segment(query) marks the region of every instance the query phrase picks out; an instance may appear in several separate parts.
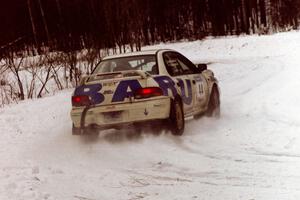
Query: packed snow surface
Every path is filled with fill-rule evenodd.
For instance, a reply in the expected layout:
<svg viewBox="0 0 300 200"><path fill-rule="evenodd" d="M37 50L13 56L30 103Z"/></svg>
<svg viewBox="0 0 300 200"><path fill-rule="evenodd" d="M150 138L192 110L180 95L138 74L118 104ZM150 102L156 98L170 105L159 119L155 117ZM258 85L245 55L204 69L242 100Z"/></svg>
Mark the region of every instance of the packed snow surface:
<svg viewBox="0 0 300 200"><path fill-rule="evenodd" d="M28 100L15 105L11 105L0 109L0 200L7 200L59 200L164 199L243 200L274 199L283 200L300 199L300 91L300 32L291 32L265 36L250 36L210 39L199 41L156 45L144 49L171 48L179 51L196 63L206 62L220 80L222 107L222 114L219 120L204 117L197 120L188 119L184 135L178 138L167 133L159 135L152 133L135 134L129 130L117 131L111 130L104 132L97 138L80 137L71 135L70 105L71 89L53 96L37 100Z"/></svg>

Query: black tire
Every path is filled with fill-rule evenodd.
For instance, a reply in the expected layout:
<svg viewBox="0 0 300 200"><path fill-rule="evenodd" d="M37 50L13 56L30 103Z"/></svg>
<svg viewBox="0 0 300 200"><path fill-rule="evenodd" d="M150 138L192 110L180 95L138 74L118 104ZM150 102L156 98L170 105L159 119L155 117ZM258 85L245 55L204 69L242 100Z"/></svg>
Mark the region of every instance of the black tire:
<svg viewBox="0 0 300 200"><path fill-rule="evenodd" d="M220 97L219 92L216 86L214 86L211 93L210 98L208 105L208 108L206 112L206 116L211 117L218 117L216 118L220 117Z"/></svg>
<svg viewBox="0 0 300 200"><path fill-rule="evenodd" d="M171 109L169 119L168 129L170 130L173 135L179 136L183 134L185 125L184 114L181 101L178 99L176 99L172 101L171 105Z"/></svg>

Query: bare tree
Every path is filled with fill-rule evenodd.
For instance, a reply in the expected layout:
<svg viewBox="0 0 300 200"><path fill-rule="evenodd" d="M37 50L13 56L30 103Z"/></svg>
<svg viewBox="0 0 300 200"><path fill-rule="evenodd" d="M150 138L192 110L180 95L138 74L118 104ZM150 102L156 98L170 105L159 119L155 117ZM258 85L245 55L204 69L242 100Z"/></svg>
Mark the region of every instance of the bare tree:
<svg viewBox="0 0 300 200"><path fill-rule="evenodd" d="M34 98L34 92L36 88L36 80L37 74L40 69L40 60L37 61L34 59L27 58L25 61L25 66L27 67L24 67L26 72L29 74L30 83L28 85L27 77L26 80L26 90L27 97L28 99L33 98Z"/></svg>
<svg viewBox="0 0 300 200"><path fill-rule="evenodd" d="M9 52L4 59L4 63L5 62L7 66L14 75L17 81L18 87L19 89L18 96L20 100L24 100L25 98L23 83L20 76L20 73L22 69L22 63L24 59L24 56L16 58L12 52Z"/></svg>
<svg viewBox="0 0 300 200"><path fill-rule="evenodd" d="M69 69L69 77L68 77L66 72L65 74L66 82L74 83L75 87L76 86L78 85L81 74L81 72L77 67L78 62L77 57L77 52L75 51L71 52L69 52L65 54L64 55L64 65L65 69Z"/></svg>
<svg viewBox="0 0 300 200"><path fill-rule="evenodd" d="M85 58L84 58L86 62L84 63L86 63L85 72L88 74L90 74L96 66L97 63L100 59L100 50L96 49L91 49L93 48L89 49L88 48L87 54L86 52Z"/></svg>
<svg viewBox="0 0 300 200"><path fill-rule="evenodd" d="M45 73L41 73L42 75L43 76L37 76L42 85L38 93L37 98L41 98L42 96L43 91L46 90L46 92L48 92L46 87L48 82L51 78L51 72L50 74L52 67L52 63L49 63L49 65L46 65L44 66L46 71ZM43 55L44 59L48 55ZM43 75L47 75L44 78Z"/></svg>

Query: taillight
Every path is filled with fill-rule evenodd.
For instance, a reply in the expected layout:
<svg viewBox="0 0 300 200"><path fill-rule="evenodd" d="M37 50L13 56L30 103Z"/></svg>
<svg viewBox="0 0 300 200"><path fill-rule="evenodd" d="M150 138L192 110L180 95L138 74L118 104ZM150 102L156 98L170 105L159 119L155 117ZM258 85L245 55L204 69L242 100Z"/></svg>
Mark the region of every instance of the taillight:
<svg viewBox="0 0 300 200"><path fill-rule="evenodd" d="M134 94L135 99L140 99L154 97L158 96L162 96L163 94L163 92L161 88L157 87L148 87L146 88L141 88L135 91Z"/></svg>
<svg viewBox="0 0 300 200"><path fill-rule="evenodd" d="M90 97L85 95L80 95L82 96L72 96L72 106L78 107L81 106L86 106L91 105Z"/></svg>

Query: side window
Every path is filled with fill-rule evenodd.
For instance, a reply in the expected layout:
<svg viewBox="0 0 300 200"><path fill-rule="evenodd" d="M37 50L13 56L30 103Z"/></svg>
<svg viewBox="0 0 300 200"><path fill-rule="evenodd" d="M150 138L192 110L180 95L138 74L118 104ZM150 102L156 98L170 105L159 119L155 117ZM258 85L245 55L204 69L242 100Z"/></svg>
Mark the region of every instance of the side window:
<svg viewBox="0 0 300 200"><path fill-rule="evenodd" d="M181 66L179 62L178 63L178 58L176 53L172 52L165 52L163 56L165 65L168 72L171 76L176 76L184 74Z"/></svg>
<svg viewBox="0 0 300 200"><path fill-rule="evenodd" d="M193 63L185 57L183 55L179 54L178 55L178 61L181 66L182 69L184 74L192 74L197 73L197 69Z"/></svg>

